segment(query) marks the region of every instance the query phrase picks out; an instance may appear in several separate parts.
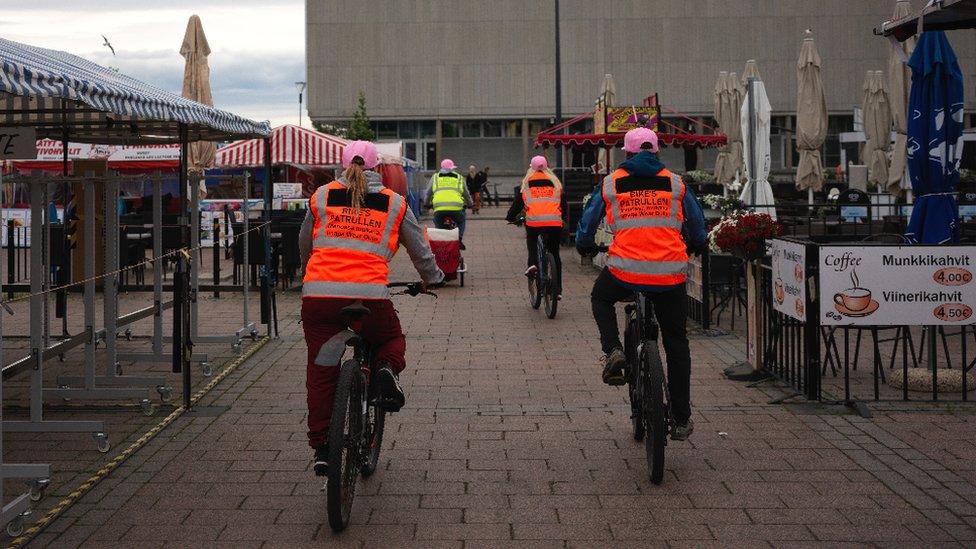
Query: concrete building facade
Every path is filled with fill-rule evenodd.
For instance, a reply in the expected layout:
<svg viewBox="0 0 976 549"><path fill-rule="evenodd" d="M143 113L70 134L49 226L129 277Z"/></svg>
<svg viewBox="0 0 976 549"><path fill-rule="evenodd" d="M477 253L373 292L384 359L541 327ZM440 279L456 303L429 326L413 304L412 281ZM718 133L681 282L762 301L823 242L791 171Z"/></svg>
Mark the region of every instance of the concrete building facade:
<svg viewBox="0 0 976 549"><path fill-rule="evenodd" d="M550 0L306 0L308 110L313 121L342 121L351 117L359 90L366 94L368 110L381 139L402 139L410 156L431 167L429 160L451 155L460 163L492 164L508 171L524 167L532 138L554 114L554 2ZM560 7L563 107L565 116L591 111L605 73L615 76L618 104L635 104L656 91L664 108L707 118L713 111L713 86L720 71L741 72L747 59L756 59L776 116L774 126L787 128L779 152L774 142L774 162L789 163L788 131L796 100L796 61L805 29L812 29L821 54L832 134L851 129L866 70L885 70L889 47L887 40L873 36L872 29L893 12L895 0L561 0ZM974 74L976 32L958 31L949 34L967 78ZM967 107L972 107L974 94L967 88ZM837 154L828 147L827 161ZM914 0L917 9L925 0Z"/></svg>

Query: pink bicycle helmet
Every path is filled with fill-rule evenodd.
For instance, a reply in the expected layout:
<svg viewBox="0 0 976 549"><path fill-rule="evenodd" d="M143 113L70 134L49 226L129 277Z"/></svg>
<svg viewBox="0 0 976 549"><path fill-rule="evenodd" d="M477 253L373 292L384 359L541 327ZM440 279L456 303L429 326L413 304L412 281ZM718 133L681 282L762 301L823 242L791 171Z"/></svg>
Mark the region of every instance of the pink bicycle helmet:
<svg viewBox="0 0 976 549"><path fill-rule="evenodd" d="M624 139L624 151L630 153L640 153L643 145L648 142L651 145L650 152L659 152L659 142L657 134L653 131L644 127L640 127L631 130L626 133Z"/></svg>
<svg viewBox="0 0 976 549"><path fill-rule="evenodd" d="M374 169L379 163L378 153L374 143L368 141L358 140L348 143L344 148L341 156L342 168L348 168L355 158L359 158L363 161L364 169Z"/></svg>
<svg viewBox="0 0 976 549"><path fill-rule="evenodd" d="M539 155L532 157L530 164L531 169L538 171L548 168L548 162L546 157Z"/></svg>

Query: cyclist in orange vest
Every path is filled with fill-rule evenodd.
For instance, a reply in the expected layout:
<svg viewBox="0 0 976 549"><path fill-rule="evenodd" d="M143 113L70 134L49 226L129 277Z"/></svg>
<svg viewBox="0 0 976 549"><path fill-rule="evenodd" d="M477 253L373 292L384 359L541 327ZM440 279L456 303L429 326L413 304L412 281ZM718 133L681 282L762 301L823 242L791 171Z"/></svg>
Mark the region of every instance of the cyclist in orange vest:
<svg viewBox="0 0 976 549"><path fill-rule="evenodd" d="M508 223L519 223L520 213L525 211L526 240L528 252L528 267L524 275L531 276L538 270L538 250L536 244L537 237L541 234L544 238L546 249L553 254L557 274L561 274L561 262L559 251L563 225L563 213L566 209L566 200L560 180L550 169L545 156L536 156L531 159L530 166L522 181L520 192L516 194L506 217Z"/></svg>
<svg viewBox="0 0 976 549"><path fill-rule="evenodd" d="M345 147L342 154L343 173L340 178L317 189L310 199L308 211L300 231L299 244L304 270L303 293L301 316L308 350L306 380L308 413L308 435L310 446L315 449L314 468L317 475L326 475L328 451L326 443L340 364L317 364L322 345L347 327L339 312L359 299L372 312L362 320L358 333L377 348L374 357L380 367L376 375L383 397L381 404L388 411L397 412L406 401L397 376L405 367L405 339L387 287L389 264L402 243L425 284L441 283L444 277L417 221L403 197L383 185L381 176L374 169L379 162L375 144L365 141L353 141Z"/></svg>
<svg viewBox="0 0 976 549"><path fill-rule="evenodd" d="M604 382L611 385L624 385L626 360L620 341L614 304L638 292L643 292L650 298L659 324L667 359L669 389L675 426L672 439L685 441L693 431L690 402L690 353L686 330L687 310L685 286L688 251L699 253L705 249L707 240L703 214L697 200L679 176L669 171L658 158L658 135L648 128L637 128L625 134L624 148L629 158L596 188L579 223L576 238L577 249L583 255L595 254L594 237L598 226L604 217L615 237L606 257L606 266L595 282L591 295L592 310L599 330L604 356L602 360Z"/></svg>

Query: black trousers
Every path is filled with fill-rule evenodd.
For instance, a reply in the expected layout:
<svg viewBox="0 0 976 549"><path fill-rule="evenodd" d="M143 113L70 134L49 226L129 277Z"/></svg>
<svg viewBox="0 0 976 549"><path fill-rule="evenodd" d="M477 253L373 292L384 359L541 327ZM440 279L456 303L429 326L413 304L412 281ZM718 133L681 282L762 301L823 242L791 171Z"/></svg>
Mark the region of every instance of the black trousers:
<svg viewBox="0 0 976 549"><path fill-rule="evenodd" d="M653 306L655 316L659 325L666 357L672 414L677 422L684 423L690 418L690 376L691 360L686 328L687 308L685 287L683 286L663 292L649 292L645 294ZM619 333L615 307L616 303L633 295L633 291L623 286L615 280L606 268L598 276L591 293L591 303L594 317L599 330L603 352L609 354L614 348L622 348Z"/></svg>
<svg viewBox="0 0 976 549"><path fill-rule="evenodd" d="M557 274L561 274L560 242L562 235L562 228L558 227L526 227L526 241L528 253L528 266L538 265L537 236L541 234L543 237L545 249L553 255Z"/></svg>

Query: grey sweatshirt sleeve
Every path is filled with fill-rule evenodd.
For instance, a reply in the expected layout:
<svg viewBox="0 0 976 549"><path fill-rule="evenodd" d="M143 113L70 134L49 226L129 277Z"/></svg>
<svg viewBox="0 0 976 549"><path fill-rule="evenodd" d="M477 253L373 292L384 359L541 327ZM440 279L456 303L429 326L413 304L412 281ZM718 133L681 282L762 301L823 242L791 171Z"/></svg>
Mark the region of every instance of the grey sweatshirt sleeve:
<svg viewBox="0 0 976 549"><path fill-rule="evenodd" d="M400 242L405 248L415 267L424 282L428 284L436 284L444 281L444 273L437 265L432 251L415 216L408 208L401 223L399 236Z"/></svg>
<svg viewBox="0 0 976 549"><path fill-rule="evenodd" d="M437 171L431 177L428 183L428 185L424 194L424 204L428 206L432 206L433 191L434 183L437 176Z"/></svg>
<svg viewBox="0 0 976 549"><path fill-rule="evenodd" d="M307 210L299 232L299 239L298 243L299 247L301 264L303 273L308 261L312 250L312 240L313 218L310 210Z"/></svg>
<svg viewBox="0 0 976 549"><path fill-rule="evenodd" d="M463 200L466 207L473 207L473 201L468 188L467 185L462 185L463 193Z"/></svg>

